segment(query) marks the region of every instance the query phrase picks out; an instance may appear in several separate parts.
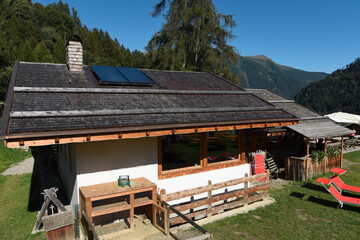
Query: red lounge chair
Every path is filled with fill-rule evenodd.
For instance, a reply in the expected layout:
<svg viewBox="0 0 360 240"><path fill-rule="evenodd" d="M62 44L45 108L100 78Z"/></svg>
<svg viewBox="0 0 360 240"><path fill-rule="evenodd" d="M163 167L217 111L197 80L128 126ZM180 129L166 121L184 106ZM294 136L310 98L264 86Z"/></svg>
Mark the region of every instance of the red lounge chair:
<svg viewBox="0 0 360 240"><path fill-rule="evenodd" d="M345 184L340 178L339 176L333 176L331 179L334 184L339 190L340 194L343 190L352 191L350 192L360 193L360 187L358 187L350 185Z"/></svg>
<svg viewBox="0 0 360 240"><path fill-rule="evenodd" d="M330 171L338 175L339 175L343 174L347 172L347 170L342 169L338 168L334 168L330 170L328 171Z"/></svg>
<svg viewBox="0 0 360 240"><path fill-rule="evenodd" d="M327 191L331 193L335 199L339 202L341 208L343 208L343 203L347 203L356 205L360 205L360 200L359 198L347 197L342 195L335 187L331 186L328 188L323 184L330 185L332 181L332 180L327 179L319 177L316 181L317 182L321 183L327 190Z"/></svg>

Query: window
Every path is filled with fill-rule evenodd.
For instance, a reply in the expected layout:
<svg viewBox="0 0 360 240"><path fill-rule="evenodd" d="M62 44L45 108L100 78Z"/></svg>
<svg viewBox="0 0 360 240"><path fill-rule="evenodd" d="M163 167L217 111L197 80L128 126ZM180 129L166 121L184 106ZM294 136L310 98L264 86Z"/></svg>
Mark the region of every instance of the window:
<svg viewBox="0 0 360 240"><path fill-rule="evenodd" d="M201 151L200 147L201 137L200 133L193 133L195 134L174 135L164 136L161 138L162 152L162 171L195 166L200 166Z"/></svg>
<svg viewBox="0 0 360 240"><path fill-rule="evenodd" d="M163 136L158 138L158 148L159 162L158 166L159 174L159 179L184 175L226 167L233 166L245 163L245 130L228 130L230 131L209 132Z"/></svg>
<svg viewBox="0 0 360 240"><path fill-rule="evenodd" d="M225 161L239 159L239 138L238 131L231 131L211 132L207 133L207 152L208 164Z"/></svg>

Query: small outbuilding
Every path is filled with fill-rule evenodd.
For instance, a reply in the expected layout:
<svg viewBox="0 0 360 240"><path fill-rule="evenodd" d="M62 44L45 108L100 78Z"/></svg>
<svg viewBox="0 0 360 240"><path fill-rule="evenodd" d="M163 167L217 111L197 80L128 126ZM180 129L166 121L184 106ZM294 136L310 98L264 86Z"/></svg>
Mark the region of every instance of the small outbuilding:
<svg viewBox="0 0 360 240"><path fill-rule="evenodd" d="M292 114L300 119L299 124L285 127L278 128L276 132L279 133L274 135L265 130L266 134L256 134L256 132L250 133L256 143L254 145L258 148L264 148L274 155L278 158L278 162L285 170L285 178L292 180L304 180L327 171L333 167L340 167L342 163L343 144L344 138L349 134L353 133L353 131L338 124L332 120L308 109L298 104L293 100L286 99L268 90L262 89L246 89L246 90L284 110Z"/></svg>

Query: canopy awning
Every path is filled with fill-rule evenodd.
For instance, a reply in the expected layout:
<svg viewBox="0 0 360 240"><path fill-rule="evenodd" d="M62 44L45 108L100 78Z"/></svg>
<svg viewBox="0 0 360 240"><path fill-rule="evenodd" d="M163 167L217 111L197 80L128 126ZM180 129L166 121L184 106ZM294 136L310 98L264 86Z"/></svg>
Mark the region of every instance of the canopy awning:
<svg viewBox="0 0 360 240"><path fill-rule="evenodd" d="M325 115L334 121L340 123L349 123L360 124L360 115L351 114L342 112L336 112L331 114Z"/></svg>
<svg viewBox="0 0 360 240"><path fill-rule="evenodd" d="M341 126L329 120L327 121L314 121L301 123L297 125L287 126L290 129L308 138L313 139L319 138L334 137L349 135L349 134L353 133L353 131L347 128Z"/></svg>

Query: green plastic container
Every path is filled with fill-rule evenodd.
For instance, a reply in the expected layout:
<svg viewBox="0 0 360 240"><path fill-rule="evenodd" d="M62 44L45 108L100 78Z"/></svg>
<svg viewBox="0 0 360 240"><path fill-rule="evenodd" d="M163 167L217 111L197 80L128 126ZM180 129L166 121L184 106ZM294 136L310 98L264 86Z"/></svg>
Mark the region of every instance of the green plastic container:
<svg viewBox="0 0 360 240"><path fill-rule="evenodd" d="M130 184L129 175L120 175L118 181L118 186L124 187L126 186L130 186Z"/></svg>

